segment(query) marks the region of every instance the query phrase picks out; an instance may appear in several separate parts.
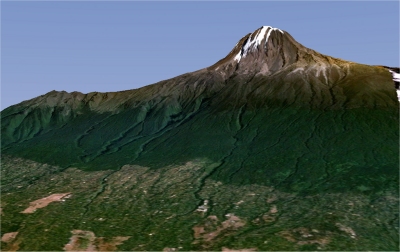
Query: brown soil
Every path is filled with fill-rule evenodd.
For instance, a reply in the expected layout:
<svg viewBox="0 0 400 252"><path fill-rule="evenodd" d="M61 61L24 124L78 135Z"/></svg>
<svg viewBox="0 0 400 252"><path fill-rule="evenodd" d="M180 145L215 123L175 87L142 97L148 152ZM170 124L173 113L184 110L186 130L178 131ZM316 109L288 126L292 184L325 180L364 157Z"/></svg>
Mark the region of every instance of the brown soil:
<svg viewBox="0 0 400 252"><path fill-rule="evenodd" d="M18 232L9 232L11 233L6 233L2 236L1 241L7 243L8 243L14 240L18 234Z"/></svg>
<svg viewBox="0 0 400 252"><path fill-rule="evenodd" d="M246 252L253 251L257 251L257 249L256 248L244 249L237 250L231 249L224 247L222 248L222 252Z"/></svg>
<svg viewBox="0 0 400 252"><path fill-rule="evenodd" d="M318 231L314 229L310 231L308 228L300 227L289 231L291 230L287 230L279 232L278 235L284 238L289 241L297 244L298 245L314 244L318 244L322 246L323 247L328 244L330 243L331 239L329 235L321 235Z"/></svg>
<svg viewBox="0 0 400 252"><path fill-rule="evenodd" d="M95 249L94 242L96 238L93 232L89 231L78 230L74 230L70 232L73 234L68 243L64 246L64 250L67 251L95 251Z"/></svg>
<svg viewBox="0 0 400 252"><path fill-rule="evenodd" d="M194 234L194 238L197 239L201 238L203 233L205 233L204 227L202 226L195 226L194 228L193 226Z"/></svg>
<svg viewBox="0 0 400 252"><path fill-rule="evenodd" d="M6 248L1 251L14 252L19 250L19 244L20 242L18 241L16 242L15 242L8 244Z"/></svg>
<svg viewBox="0 0 400 252"><path fill-rule="evenodd" d="M245 225L245 222L238 217L232 214L225 215L228 219L224 221L218 225L218 218L215 216L208 216L207 221L204 226L197 226L193 227L194 233L194 238L197 239L202 239L207 242L209 242L220 235L223 231L234 230L236 230ZM197 243L197 241L194 242Z"/></svg>
<svg viewBox="0 0 400 252"><path fill-rule="evenodd" d="M329 237L323 237L321 238L312 240L304 241L300 241L296 244L300 245L313 244L318 244L322 246L328 245L327 244L331 241Z"/></svg>
<svg viewBox="0 0 400 252"><path fill-rule="evenodd" d="M65 197L72 195L69 193L62 193L58 194L53 194L44 198L31 202L29 207L20 213L33 213L37 210L36 209L47 207L46 206L52 202L58 201L62 201L63 198L67 198Z"/></svg>
<svg viewBox="0 0 400 252"><path fill-rule="evenodd" d="M238 217L232 214L226 217L229 219L223 222L222 223L222 227L221 231L225 229L226 229L230 228L237 229L244 226L245 224L245 222L243 221Z"/></svg>
<svg viewBox="0 0 400 252"><path fill-rule="evenodd" d="M130 238L130 236L118 236L114 237L108 242L105 237L100 237L96 238L94 233L90 231L78 230L74 230L70 232L73 234L68 243L64 247L64 251L117 251L117 246L122 244L122 243Z"/></svg>
<svg viewBox="0 0 400 252"><path fill-rule="evenodd" d="M111 241L107 242L105 241L104 237L100 237L96 239L96 240L98 251L115 251L117 250L117 246L122 244L122 243L130 238L130 236L124 236L126 237L120 236L116 236L118 237L113 237Z"/></svg>
<svg viewBox="0 0 400 252"><path fill-rule="evenodd" d="M18 251L19 247L20 241L15 241L16 238L18 234L18 232L11 232L9 233L4 233L1 239L1 241L7 244L2 250L3 251L10 251L8 252L14 251Z"/></svg>

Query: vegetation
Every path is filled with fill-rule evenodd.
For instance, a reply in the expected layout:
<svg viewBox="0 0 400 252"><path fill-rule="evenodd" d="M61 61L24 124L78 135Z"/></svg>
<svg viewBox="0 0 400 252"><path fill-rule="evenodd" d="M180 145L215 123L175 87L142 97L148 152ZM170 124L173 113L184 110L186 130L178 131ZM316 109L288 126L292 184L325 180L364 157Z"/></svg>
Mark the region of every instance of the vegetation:
<svg viewBox="0 0 400 252"><path fill-rule="evenodd" d="M373 250L398 251L399 161L399 106L390 73L385 68L356 64L325 56L303 47L286 34L275 32L265 46L251 52L238 63L233 59L240 49L240 44L224 59L209 68L186 74L139 89L120 92L80 94L54 91L1 111L2 150L1 163L1 226L3 250L72 250L77 249L100 250L161 250L170 251L247 249L252 250ZM35 206L51 195L57 199L47 205Z"/></svg>

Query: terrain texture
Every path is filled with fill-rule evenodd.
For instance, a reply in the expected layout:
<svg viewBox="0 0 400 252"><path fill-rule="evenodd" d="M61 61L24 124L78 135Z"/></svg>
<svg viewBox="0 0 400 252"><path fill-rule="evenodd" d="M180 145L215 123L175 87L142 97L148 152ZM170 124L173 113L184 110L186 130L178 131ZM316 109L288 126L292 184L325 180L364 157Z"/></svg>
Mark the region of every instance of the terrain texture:
<svg viewBox="0 0 400 252"><path fill-rule="evenodd" d="M1 112L2 149L1 162L1 250L64 250L68 251L145 250L167 251L210 250L347 250L372 250L399 251L399 133L399 106L392 74L397 68L364 65L327 56L302 46L285 31L265 26L242 38L228 55L212 66L138 89L118 92L84 94L53 91L41 96L7 108Z"/></svg>

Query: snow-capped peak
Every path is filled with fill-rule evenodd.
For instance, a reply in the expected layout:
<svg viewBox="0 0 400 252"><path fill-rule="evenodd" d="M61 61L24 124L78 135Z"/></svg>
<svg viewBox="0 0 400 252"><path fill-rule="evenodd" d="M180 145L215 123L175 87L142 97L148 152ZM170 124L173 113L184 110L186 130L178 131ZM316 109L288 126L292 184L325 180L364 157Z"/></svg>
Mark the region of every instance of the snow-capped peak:
<svg viewBox="0 0 400 252"><path fill-rule="evenodd" d="M259 29L258 29L250 35L246 42L242 47L240 51L235 57L234 59L238 61L238 63L241 59L241 58L246 56L248 52L253 50L257 48L262 42L265 37L264 44L267 43L267 42L272 31L278 31L282 33L283 34L284 32L278 28L274 28L270 26L264 26Z"/></svg>

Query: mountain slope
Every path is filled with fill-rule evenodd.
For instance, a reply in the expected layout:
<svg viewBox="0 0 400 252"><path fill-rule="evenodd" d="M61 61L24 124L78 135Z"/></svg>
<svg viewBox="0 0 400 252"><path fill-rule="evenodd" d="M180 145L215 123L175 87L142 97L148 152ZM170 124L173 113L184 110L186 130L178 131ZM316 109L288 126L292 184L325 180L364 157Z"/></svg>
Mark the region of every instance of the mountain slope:
<svg viewBox="0 0 400 252"><path fill-rule="evenodd" d="M28 113L36 108L58 108L55 116L61 117L52 121L63 121L62 118L74 116L74 112L86 109L95 112L110 112L117 113L123 109L140 107L145 103L155 103L162 100L161 104L183 107L190 103L194 103L199 95L209 98L213 97L214 101L222 106L220 98L213 95L221 90L230 90L221 99L229 100L227 106L231 109L231 96L240 91L241 104L252 102L252 106L267 106L275 103L287 105L291 104L302 107L335 109L340 108L397 106L390 77L390 73L381 67L368 66L345 61L320 54L299 44L287 33L280 30L265 26L243 37L229 54L225 58L208 68L181 76L136 90L107 93L91 93L86 95L76 92L70 94L63 92L53 92L2 111L2 116L6 120L3 126L8 126L8 115ZM17 116L7 129L9 134L19 135L14 128L24 116ZM47 116L54 112L47 111L35 116ZM47 120L43 118L38 120L43 122L45 128ZM34 132L27 132L28 136Z"/></svg>
<svg viewBox="0 0 400 252"><path fill-rule="evenodd" d="M69 210L83 217L76 219L63 215L63 228L56 229L57 236L64 238L57 242L32 245L37 229L26 227L26 218L14 213L12 219L22 224L14 225L6 221L2 225L6 233L21 230L29 235L23 237L19 246L26 250L61 249L71 235L71 230L89 230L96 234L106 228L101 237L130 236L136 237L123 242L124 250L161 250L182 243L182 250L219 250L232 244L238 249L253 246L261 250L319 249L334 250L393 250L399 246L395 233L398 228L398 175L399 118L396 91L390 72L384 67L363 65L323 55L299 44L286 32L266 25L242 38L227 56L212 66L138 89L118 92L81 94L54 91L8 108L2 111L2 133L3 191L21 195L12 203L11 196L5 196L9 213L19 210L18 202L27 202L26 198L34 187L36 197L55 190L73 191ZM159 211L174 214L176 201L165 199L178 194L181 203L173 227L174 239L165 231L157 243L143 235L146 225L158 229L166 220L157 219L149 212ZM356 204L358 211L351 213L369 216L362 220L348 220L350 216L339 209L348 208L348 204ZM119 232L96 223L94 219L106 214L114 225L123 228ZM76 168L85 174L93 174L92 189L84 189L79 184L89 180L76 176ZM128 228L118 212L125 212L141 227L136 231ZM239 202L248 200L241 190L259 195L264 204L252 201L243 207ZM312 197L319 199L313 211L326 217L326 221L306 214L306 209L313 205ZM46 185L45 181L49 179L59 180L63 176L76 185L71 187L61 182L56 185ZM368 203L377 201L380 208L389 207L385 215L367 207ZM140 195L142 201L132 209L122 203ZM267 233L277 238L265 243L265 237L258 233L271 226ZM332 218L325 211L333 202L339 205ZM321 235L311 234L312 226L317 226ZM213 230L216 239L208 239L208 230ZM21 188L16 191L14 179L20 180ZM136 213L146 209L140 222ZM298 202L300 209L294 210L291 202ZM383 225L386 232L380 231L373 225ZM118 207L114 210L101 205L110 204ZM239 243L232 242L233 237L241 237ZM128 178L122 187L119 180ZM43 168L43 164L49 165L52 169ZM252 236L261 236L252 242ZM303 217L304 221L293 221ZM36 217L30 217L33 224ZM232 226L230 220L238 224Z"/></svg>

